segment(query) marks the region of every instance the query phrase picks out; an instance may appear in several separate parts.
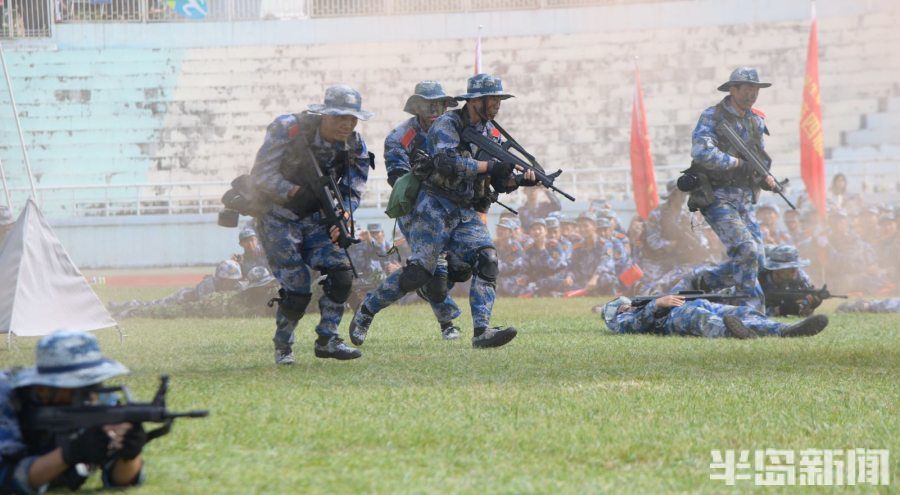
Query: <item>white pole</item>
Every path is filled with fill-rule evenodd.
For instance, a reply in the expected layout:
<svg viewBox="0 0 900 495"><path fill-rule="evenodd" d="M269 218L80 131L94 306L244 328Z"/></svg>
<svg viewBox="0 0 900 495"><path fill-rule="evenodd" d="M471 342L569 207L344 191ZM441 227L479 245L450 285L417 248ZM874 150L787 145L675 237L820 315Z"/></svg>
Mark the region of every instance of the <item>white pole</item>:
<svg viewBox="0 0 900 495"><path fill-rule="evenodd" d="M0 159L0 182L2 182L2 185L7 204L11 212L13 208L6 178L5 173L2 162L2 159Z"/></svg>
<svg viewBox="0 0 900 495"><path fill-rule="evenodd" d="M5 60L2 44L0 42L0 60L6 81L17 129L23 156L29 180L33 200L39 205L35 187L34 178L28 156L23 133L14 96L11 81Z"/></svg>

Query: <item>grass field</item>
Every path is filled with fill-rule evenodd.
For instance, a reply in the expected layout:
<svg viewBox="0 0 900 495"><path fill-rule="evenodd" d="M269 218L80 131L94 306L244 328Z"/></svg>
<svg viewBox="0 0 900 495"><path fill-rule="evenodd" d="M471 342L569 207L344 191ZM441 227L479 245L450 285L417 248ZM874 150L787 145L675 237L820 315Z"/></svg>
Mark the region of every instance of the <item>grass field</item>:
<svg viewBox="0 0 900 495"><path fill-rule="evenodd" d="M467 338L443 342L428 309L422 305L391 308L377 317L359 360L344 363L312 357L314 315L300 322L294 367L277 367L272 363L271 320L125 320L122 327L129 336L121 344L114 329L97 332L106 353L128 365L134 373L126 380L139 399L149 400L161 372L171 374L170 406L174 409L209 408L209 419L180 421L170 435L147 446L147 485L132 493L633 493L746 491L754 486L750 480L731 487L709 479L710 449L891 449L892 487L855 487L858 492L895 490L900 454L900 387L900 315L832 316L832 325L816 338L801 339L713 340L610 335L589 308L600 300L499 300L493 322L518 326L520 337L502 349L473 351ZM0 351L4 365L31 363L36 340L19 338L14 351ZM100 291L103 298L155 297L169 290L110 290ZM467 308L461 322L470 337ZM786 490L759 487L758 491L779 492Z"/></svg>

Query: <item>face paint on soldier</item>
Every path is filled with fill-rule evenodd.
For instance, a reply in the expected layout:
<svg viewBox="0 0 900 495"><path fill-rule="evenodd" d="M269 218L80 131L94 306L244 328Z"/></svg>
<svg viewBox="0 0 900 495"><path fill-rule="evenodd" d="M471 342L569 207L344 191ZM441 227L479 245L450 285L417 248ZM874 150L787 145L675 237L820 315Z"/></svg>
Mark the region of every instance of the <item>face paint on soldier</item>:
<svg viewBox="0 0 900 495"><path fill-rule="evenodd" d="M798 268L785 268L787 269L774 270L772 273L772 279L775 284L784 284L793 281L797 278Z"/></svg>
<svg viewBox="0 0 900 495"><path fill-rule="evenodd" d="M729 88L732 103L740 112L746 112L750 110L756 102L759 92L759 88L753 85L747 84L736 84Z"/></svg>
<svg viewBox="0 0 900 495"><path fill-rule="evenodd" d="M425 131L429 130L432 123L442 114L448 109L448 103L444 101L434 101L426 102L424 101L419 104L417 111L417 118L421 128Z"/></svg>
<svg viewBox="0 0 900 495"><path fill-rule="evenodd" d="M499 111L502 99L498 96L489 96L472 99L466 105L469 110L469 116L472 121L484 122L495 119Z"/></svg>
<svg viewBox="0 0 900 495"><path fill-rule="evenodd" d="M346 142L354 130L358 122L357 117L350 115L342 115L338 116L330 115L323 115L321 121L319 128L320 136L326 141L331 143Z"/></svg>

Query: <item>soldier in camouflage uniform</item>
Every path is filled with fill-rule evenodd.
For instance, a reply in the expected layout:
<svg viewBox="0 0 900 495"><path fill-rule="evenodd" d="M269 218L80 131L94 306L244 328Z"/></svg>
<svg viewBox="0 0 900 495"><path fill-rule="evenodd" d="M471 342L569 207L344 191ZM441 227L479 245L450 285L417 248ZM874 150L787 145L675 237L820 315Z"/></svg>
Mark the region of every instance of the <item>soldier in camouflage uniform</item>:
<svg viewBox="0 0 900 495"><path fill-rule="evenodd" d="M498 280L498 294L508 296L518 296L530 292L528 276L525 264L524 249L516 234L519 227L517 222L511 218L504 218L497 224L495 244L498 252L499 271L504 273L504 277Z"/></svg>
<svg viewBox="0 0 900 495"><path fill-rule="evenodd" d="M652 284L677 268L682 268L686 265L694 265L709 259L708 244L705 237L692 223L692 215L683 208L688 196L676 187L675 181L670 181L667 185L667 193L662 204L651 212L643 226L642 234L641 251L642 258L638 261L644 273L645 285Z"/></svg>
<svg viewBox="0 0 900 495"><path fill-rule="evenodd" d="M314 355L319 358L354 359L361 356L359 350L346 345L338 334L338 327L352 288L352 271L346 255L335 243L338 238L337 227L323 227L318 206L310 207L308 185L294 183L286 177L285 171L303 161L292 152L295 139L303 139L302 145L308 145L324 174L331 175L340 190L348 212L355 211L361 200L372 161L362 136L354 130L359 120L368 120L373 114L362 109L360 92L347 86L340 85L327 88L323 104L312 104L305 113L279 116L268 127L264 143L258 152L251 175L257 190L269 203L268 211L257 219L257 229L273 273L283 287L276 314L275 359L276 364L293 364L294 331L311 300L311 268L323 274L323 295L319 300L320 320L315 329L318 337L314 345Z"/></svg>
<svg viewBox="0 0 900 495"><path fill-rule="evenodd" d="M216 293L234 292L241 289L242 272L238 263L233 260L227 260L220 263L217 267L214 276L205 276L197 286L184 288L164 298L152 301L144 301L134 300L122 303L109 303L109 310L117 317L125 317L136 316L140 313L156 311L160 308L173 307L184 303L200 301L207 298ZM158 308L152 311L148 308Z"/></svg>
<svg viewBox="0 0 900 495"><path fill-rule="evenodd" d="M266 304L278 295L279 284L266 267L259 266L251 269L239 291L217 292L198 300L183 301L166 305L144 306L136 307L129 310L127 316L134 317L170 319L175 318L236 318L267 317L271 318L275 316L275 309Z"/></svg>
<svg viewBox="0 0 900 495"><path fill-rule="evenodd" d="M458 106L457 100L445 93L441 85L435 81L421 81L416 86L414 92L405 103L404 111L414 115L391 131L385 141L385 164L388 175L388 181L392 188L397 179L412 171L417 164L417 160L425 160L427 156L426 143L426 136L433 122L449 108ZM430 304L441 329L442 337L446 340L453 340L459 338L459 329L453 322L461 313L459 308L449 294L450 284L446 259L442 257L435 270L435 276L418 292ZM412 213L397 218L397 224L404 237L408 236Z"/></svg>
<svg viewBox="0 0 900 495"><path fill-rule="evenodd" d="M242 272L246 277L254 267L262 266L268 268L266 256L256 232L252 227L246 226L239 233L239 245L243 248L243 253L232 257L240 264Z"/></svg>
<svg viewBox="0 0 900 495"><path fill-rule="evenodd" d="M405 294L423 287L433 277L441 253L456 254L473 272L469 299L474 325L473 347L499 347L511 341L517 333L515 328L489 327L499 268L497 254L487 228L476 213L487 211L492 200L492 188L501 193L510 192L520 185L536 185L534 174L516 175L512 165L493 160L487 161L477 159L472 144L462 141L463 130L468 126L499 141L501 133L490 123L499 110L501 100L513 96L503 91L501 79L485 74L479 74L469 79L467 92L456 99L467 101L462 109L444 113L430 127L426 141L434 169L426 176L415 205L407 239L413 251L405 266L390 276L374 291L369 294L351 324L350 337L357 346L364 341L375 314L399 299Z"/></svg>
<svg viewBox="0 0 900 495"><path fill-rule="evenodd" d="M729 81L719 86L718 90L731 93L718 104L703 112L693 133L692 144L692 172L708 178L711 191L704 187L693 191L689 206L699 209L726 248L729 258L713 272L713 276L728 280L722 285L735 285L740 292L750 294L747 304L759 311L764 311L764 295L758 280L758 272L764 258L762 236L754 214L754 205L761 187L774 191L778 186L770 175L760 178L750 165L739 158L726 139L718 134L717 125L724 120L732 124L746 143L760 151L764 150L763 135L768 133L763 113L753 109L759 90L772 84L759 82L757 70L749 67L740 67L732 72Z"/></svg>
<svg viewBox="0 0 900 495"><path fill-rule="evenodd" d="M791 300L783 300L779 301L769 297L770 292L780 290L812 290L816 288L803 268L809 265L809 260L801 259L796 248L790 245L779 245L775 246L766 246L766 258L759 277L764 291L767 295L766 300L766 313L770 316L786 316L790 315L809 316L822 303L821 299L813 295L798 297Z"/></svg>
<svg viewBox="0 0 900 495"><path fill-rule="evenodd" d="M840 313L847 312L885 313L900 313L900 298L889 298L880 300L867 300L861 299L844 303L839 306L836 311Z"/></svg>
<svg viewBox="0 0 900 495"><path fill-rule="evenodd" d="M816 335L828 325L828 318L823 315L815 315L794 325L788 325L767 319L764 315L746 306L733 306L713 303L703 299L686 300L676 295L667 295L653 300L641 307L632 307L630 298L620 297L604 305L602 309L603 320L611 331L621 334L634 333L665 335L698 336L710 338L729 337L744 339L762 336L795 337Z"/></svg>
<svg viewBox="0 0 900 495"><path fill-rule="evenodd" d="M121 489L142 484L144 480L142 451L149 438L140 423L120 423L82 428L67 435L49 435L43 432L29 434L22 427L25 419L46 407L80 406L86 395L98 396L90 391L103 387L103 381L129 373L128 369L120 363L102 355L96 338L85 331L63 330L44 337L38 343L36 350L36 366L10 370L0 370L0 494L43 494L49 489L57 493L64 487L71 491L79 490L93 472L100 471L103 488ZM103 402L98 397L92 402Z"/></svg>

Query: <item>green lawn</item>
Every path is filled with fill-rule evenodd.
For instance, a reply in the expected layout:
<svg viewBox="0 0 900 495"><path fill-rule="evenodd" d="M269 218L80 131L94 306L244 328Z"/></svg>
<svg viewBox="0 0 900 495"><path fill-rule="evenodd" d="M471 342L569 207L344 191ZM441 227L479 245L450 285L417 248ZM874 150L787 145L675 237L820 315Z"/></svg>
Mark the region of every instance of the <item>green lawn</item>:
<svg viewBox="0 0 900 495"><path fill-rule="evenodd" d="M900 315L835 316L823 335L806 339L713 340L610 335L590 308L600 300L499 300L493 322L518 326L519 337L503 349L471 350L468 311L463 319L464 340L443 342L429 310L422 305L391 308L377 317L358 361L317 360L312 354L314 314L300 322L294 367L276 367L272 362L271 320L126 320L121 323L128 337L120 344L115 330L97 331L105 351L133 369L128 383L139 398L149 400L159 373L171 374L170 406L174 409L209 408L209 419L180 421L171 434L147 447L147 485L133 493L631 493L747 491L754 483L745 481L732 488L709 478L710 449L843 449L861 447L893 450L889 469L896 485L900 454L900 387ZM0 351L4 365L30 363L35 340L19 338L15 351ZM139 294L156 297L167 290L119 291L101 290L104 299L119 300ZM786 490L759 487L768 493Z"/></svg>

